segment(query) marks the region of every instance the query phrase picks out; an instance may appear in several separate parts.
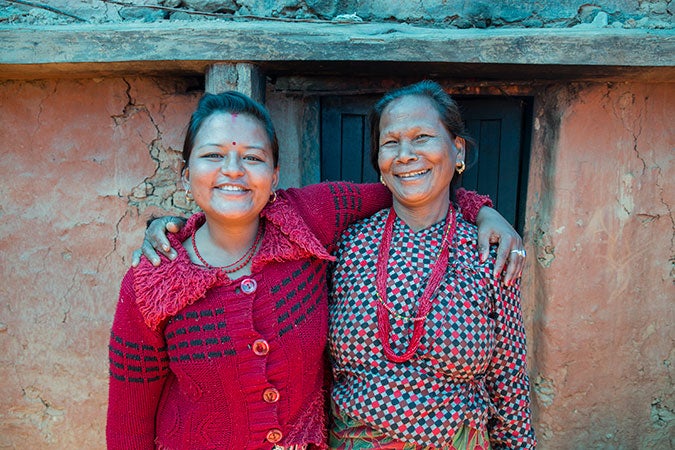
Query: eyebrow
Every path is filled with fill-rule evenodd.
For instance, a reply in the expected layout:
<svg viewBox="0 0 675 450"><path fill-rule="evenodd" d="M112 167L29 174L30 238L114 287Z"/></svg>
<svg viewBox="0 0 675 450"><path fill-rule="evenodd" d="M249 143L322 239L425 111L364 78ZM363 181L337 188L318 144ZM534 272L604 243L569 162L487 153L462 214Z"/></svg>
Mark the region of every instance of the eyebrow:
<svg viewBox="0 0 675 450"><path fill-rule="evenodd" d="M221 148L227 146L222 144L216 143L207 143L209 142L202 144L194 148L195 151L204 147L216 147ZM266 150L264 144L250 144L252 145L248 145L244 148L251 149L255 149Z"/></svg>

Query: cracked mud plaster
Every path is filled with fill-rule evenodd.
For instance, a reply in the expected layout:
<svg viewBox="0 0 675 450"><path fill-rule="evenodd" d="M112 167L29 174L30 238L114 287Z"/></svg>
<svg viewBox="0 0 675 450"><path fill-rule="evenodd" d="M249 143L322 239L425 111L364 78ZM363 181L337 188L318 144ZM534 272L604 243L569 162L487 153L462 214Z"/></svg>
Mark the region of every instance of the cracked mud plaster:
<svg viewBox="0 0 675 450"><path fill-rule="evenodd" d="M36 429L42 437L45 443L51 443L55 442L54 433L54 427L65 419L65 412L61 409L56 408L50 404L50 402L44 399L44 395L39 388L32 386L27 386L22 389L24 404L15 406L8 415L10 421L16 421L20 423L28 423Z"/></svg>
<svg viewBox="0 0 675 450"><path fill-rule="evenodd" d="M667 198L665 184L670 183L669 179L664 179L664 170L659 161L649 157L653 149L646 146L641 139L643 132L649 96L645 95L640 96L630 90L625 90L621 93L613 92L613 86L609 83L606 94L602 97L611 101L611 112L619 121L632 138L632 151L640 167L640 171L630 171L622 175L617 200L621 212L625 214L624 218L635 215L641 223L647 224L659 219L663 216L667 216L671 226L671 249L675 248L675 218ZM635 200L636 190L643 188L645 183L653 183L660 203L667 213L663 214L652 210L644 211L636 207Z"/></svg>
<svg viewBox="0 0 675 450"><path fill-rule="evenodd" d="M119 193L121 197L125 197L131 212L143 216L148 209L159 209L172 214L183 215L193 212L185 200L184 195L180 195L181 188L180 179L180 170L182 166L181 151L170 143L167 143L162 129L167 125L163 123L164 117L154 117L153 111L166 109L166 105L161 104L153 109L133 96L134 87L125 78L127 103L119 114L111 116L116 127L125 127L129 123L139 119L147 126L153 130L153 136L148 140L143 140L149 159L153 161L154 171L131 189L128 194ZM187 122L187 117L183 120Z"/></svg>

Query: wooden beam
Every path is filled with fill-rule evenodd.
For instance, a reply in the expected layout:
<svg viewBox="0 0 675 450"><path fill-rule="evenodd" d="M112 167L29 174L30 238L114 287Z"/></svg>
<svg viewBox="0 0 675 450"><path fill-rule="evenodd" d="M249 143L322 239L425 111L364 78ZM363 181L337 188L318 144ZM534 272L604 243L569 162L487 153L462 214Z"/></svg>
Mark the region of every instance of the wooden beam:
<svg viewBox="0 0 675 450"><path fill-rule="evenodd" d="M208 66L205 76L205 91L211 93L217 93L229 90L235 90L243 93L264 105L265 99L265 78L262 72L257 66L247 63L220 63Z"/></svg>
<svg viewBox="0 0 675 450"><path fill-rule="evenodd" d="M675 66L675 34L672 30L616 29L507 29L467 30L415 27L404 24L349 24L285 23L261 21L237 22L208 22L200 23L109 24L54 26L0 26L0 78L11 78L35 70L45 73L111 67L121 70L132 68L163 73L171 71L202 72L210 64L224 61L263 64L287 63L328 64L341 62L366 63L443 63L480 65L551 66L666 68Z"/></svg>

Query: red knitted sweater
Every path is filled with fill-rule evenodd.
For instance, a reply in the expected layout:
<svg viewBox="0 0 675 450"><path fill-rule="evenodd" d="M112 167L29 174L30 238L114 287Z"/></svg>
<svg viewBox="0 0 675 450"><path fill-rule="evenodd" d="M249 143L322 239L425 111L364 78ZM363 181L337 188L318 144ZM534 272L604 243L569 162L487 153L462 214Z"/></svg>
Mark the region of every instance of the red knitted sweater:
<svg viewBox="0 0 675 450"><path fill-rule="evenodd" d="M391 203L389 192L378 184L324 183L303 188L279 191L278 199L260 213L267 226L260 248L253 260L251 275L231 280L223 273L192 264L180 243L205 221L202 213L192 216L182 231L168 237L180 256L173 261L164 260L158 268L145 261L124 276L110 340L110 373L107 439L108 449L270 449L275 445L312 444L325 449L324 389L324 351L327 333L327 298L326 271L333 258L330 254L342 231L353 222L371 215ZM481 205L490 203L485 198L461 192L458 198L473 219Z"/></svg>

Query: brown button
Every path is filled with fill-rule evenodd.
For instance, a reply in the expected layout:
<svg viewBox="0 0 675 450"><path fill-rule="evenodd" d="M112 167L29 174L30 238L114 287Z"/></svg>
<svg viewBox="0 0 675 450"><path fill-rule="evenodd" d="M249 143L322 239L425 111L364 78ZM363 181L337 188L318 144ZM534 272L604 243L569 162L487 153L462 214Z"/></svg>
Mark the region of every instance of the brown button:
<svg viewBox="0 0 675 450"><path fill-rule="evenodd" d="M283 435L280 429L272 429L270 430L269 430L266 436L267 441L271 443L276 443L280 441L282 439Z"/></svg>
<svg viewBox="0 0 675 450"><path fill-rule="evenodd" d="M279 391L275 388L268 388L264 390L263 394L263 398L265 402L270 403L274 403L278 401L280 396Z"/></svg>
<svg viewBox="0 0 675 450"><path fill-rule="evenodd" d="M268 354L269 352L269 346L267 342L263 339L259 339L255 341L254 342L252 346L252 350L256 355L260 356L264 356Z"/></svg>

